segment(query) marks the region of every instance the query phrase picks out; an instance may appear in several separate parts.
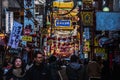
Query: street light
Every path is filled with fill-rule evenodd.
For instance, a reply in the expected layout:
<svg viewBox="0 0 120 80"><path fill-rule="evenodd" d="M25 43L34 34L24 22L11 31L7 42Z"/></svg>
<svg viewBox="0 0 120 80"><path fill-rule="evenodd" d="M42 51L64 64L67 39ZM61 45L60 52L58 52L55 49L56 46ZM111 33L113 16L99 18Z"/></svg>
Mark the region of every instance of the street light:
<svg viewBox="0 0 120 80"><path fill-rule="evenodd" d="M103 10L105 12L109 12L110 11L109 7L104 7Z"/></svg>
<svg viewBox="0 0 120 80"><path fill-rule="evenodd" d="M80 0L78 0L77 4L79 9L78 12L79 10L78 14L79 20L78 24L80 29L80 51L79 55L82 56L83 56L82 52L83 54L83 30L81 18L81 14L80 14L82 6L82 1Z"/></svg>

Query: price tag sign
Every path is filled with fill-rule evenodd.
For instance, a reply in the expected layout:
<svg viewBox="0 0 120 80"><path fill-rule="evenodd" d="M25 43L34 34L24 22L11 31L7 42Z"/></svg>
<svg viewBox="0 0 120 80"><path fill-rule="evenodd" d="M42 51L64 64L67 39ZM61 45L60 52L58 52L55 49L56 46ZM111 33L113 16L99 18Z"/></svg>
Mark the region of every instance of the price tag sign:
<svg viewBox="0 0 120 80"><path fill-rule="evenodd" d="M32 37L30 36L22 36L22 41L27 41L32 42Z"/></svg>

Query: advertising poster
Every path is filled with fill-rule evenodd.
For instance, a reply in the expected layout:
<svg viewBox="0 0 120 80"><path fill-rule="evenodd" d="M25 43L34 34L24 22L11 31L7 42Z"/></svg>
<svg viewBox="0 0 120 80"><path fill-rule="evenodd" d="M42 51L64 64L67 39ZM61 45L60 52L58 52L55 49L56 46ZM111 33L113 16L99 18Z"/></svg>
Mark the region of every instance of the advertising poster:
<svg viewBox="0 0 120 80"><path fill-rule="evenodd" d="M18 48L19 41L21 36L22 28L22 24L18 23L19 22L14 21L13 28L11 32L9 40L8 45L9 46L12 48Z"/></svg>
<svg viewBox="0 0 120 80"><path fill-rule="evenodd" d="M6 22L6 33L10 33L12 29L13 25L13 12L9 11L6 11L6 20L5 18Z"/></svg>
<svg viewBox="0 0 120 80"><path fill-rule="evenodd" d="M33 34L34 32L34 0L24 0L24 9L25 7L24 12L24 29L29 29L30 30L30 34Z"/></svg>

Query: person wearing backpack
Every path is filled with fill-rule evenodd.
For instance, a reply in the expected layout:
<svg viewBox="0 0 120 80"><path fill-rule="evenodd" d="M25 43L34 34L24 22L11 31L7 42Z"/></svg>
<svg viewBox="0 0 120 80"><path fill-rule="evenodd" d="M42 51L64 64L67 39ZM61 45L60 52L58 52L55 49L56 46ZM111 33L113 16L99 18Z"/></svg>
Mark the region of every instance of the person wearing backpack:
<svg viewBox="0 0 120 80"><path fill-rule="evenodd" d="M69 80L83 80L81 79L82 77L81 72L82 66L79 62L79 57L75 55L72 55L70 59L70 61L69 66L68 64L66 68L66 72L68 79Z"/></svg>

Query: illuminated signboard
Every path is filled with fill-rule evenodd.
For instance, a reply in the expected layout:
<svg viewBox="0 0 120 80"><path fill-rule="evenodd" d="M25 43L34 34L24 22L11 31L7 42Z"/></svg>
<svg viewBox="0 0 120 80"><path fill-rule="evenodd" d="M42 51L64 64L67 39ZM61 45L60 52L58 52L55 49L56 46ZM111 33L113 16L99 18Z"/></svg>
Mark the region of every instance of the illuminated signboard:
<svg viewBox="0 0 120 80"><path fill-rule="evenodd" d="M66 1L68 2L63 1L59 1L55 0L57 1L53 1L53 7L64 8L73 8L74 5L73 1Z"/></svg>
<svg viewBox="0 0 120 80"><path fill-rule="evenodd" d="M32 41L32 37L30 36L22 36L22 40L25 41L30 41L31 42Z"/></svg>
<svg viewBox="0 0 120 80"><path fill-rule="evenodd" d="M56 28L58 26L65 26L63 27L68 26L70 27L71 25L71 21L69 20L56 20L55 23Z"/></svg>

